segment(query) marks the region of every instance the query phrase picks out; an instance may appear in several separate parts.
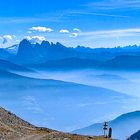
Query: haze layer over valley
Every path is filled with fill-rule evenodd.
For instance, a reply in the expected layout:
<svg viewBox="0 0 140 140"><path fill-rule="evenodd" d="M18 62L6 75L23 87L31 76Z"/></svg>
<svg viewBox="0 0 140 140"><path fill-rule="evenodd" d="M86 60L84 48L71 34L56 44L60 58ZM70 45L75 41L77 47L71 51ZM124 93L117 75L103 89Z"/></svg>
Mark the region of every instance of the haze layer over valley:
<svg viewBox="0 0 140 140"><path fill-rule="evenodd" d="M140 106L139 101L140 103L139 84L140 84L139 61L132 66L132 61L134 61L135 57L139 58L139 47L130 46L122 48L103 49L103 48L98 49L84 48L86 47L69 48L64 46L60 43L55 44L44 41L40 44L33 44L27 40L23 40L19 45L10 47L10 52L7 47L6 49L0 49L0 51L6 53L1 53L0 68L0 101L2 106L15 113L22 118L37 126L42 126L58 130L69 132L96 123L112 120L122 114L133 111L138 110ZM17 46L16 52L11 51L12 48L14 51Z"/></svg>

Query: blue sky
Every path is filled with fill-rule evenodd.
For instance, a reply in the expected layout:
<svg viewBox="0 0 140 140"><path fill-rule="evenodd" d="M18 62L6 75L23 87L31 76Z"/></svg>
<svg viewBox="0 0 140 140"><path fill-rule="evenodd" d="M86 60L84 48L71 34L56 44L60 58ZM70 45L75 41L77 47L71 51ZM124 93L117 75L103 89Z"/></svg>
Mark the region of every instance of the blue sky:
<svg viewBox="0 0 140 140"><path fill-rule="evenodd" d="M33 42L44 40L55 42L60 42L65 45L74 47L78 45L81 45L89 47L110 47L130 45L136 44L140 44L140 0L77 0L65 1L67 0L26 0L22 1L16 0L7 0L1 2L0 9L0 41L1 47L6 47L10 45L15 44L24 38L27 38Z"/></svg>

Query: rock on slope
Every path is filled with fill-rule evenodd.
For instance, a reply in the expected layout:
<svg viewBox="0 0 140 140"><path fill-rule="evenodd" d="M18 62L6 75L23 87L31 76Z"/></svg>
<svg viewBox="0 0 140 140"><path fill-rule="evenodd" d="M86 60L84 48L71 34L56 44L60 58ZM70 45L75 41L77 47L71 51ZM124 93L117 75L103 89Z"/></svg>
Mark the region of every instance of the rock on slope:
<svg viewBox="0 0 140 140"><path fill-rule="evenodd" d="M59 140L63 139L78 140L104 140L104 138L94 137L83 136L77 135L73 135L66 133L64 133L60 132L45 128L40 128L33 125L21 119L15 115L8 111L0 107L0 140L51 140L56 139L54 140L61 139Z"/></svg>

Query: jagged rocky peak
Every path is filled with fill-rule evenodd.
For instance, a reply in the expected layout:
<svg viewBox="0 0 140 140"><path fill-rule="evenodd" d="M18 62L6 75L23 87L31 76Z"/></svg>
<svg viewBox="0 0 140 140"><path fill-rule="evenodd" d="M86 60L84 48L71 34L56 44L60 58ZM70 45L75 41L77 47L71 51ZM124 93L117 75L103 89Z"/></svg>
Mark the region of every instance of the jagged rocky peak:
<svg viewBox="0 0 140 140"><path fill-rule="evenodd" d="M24 46L29 47L30 45L30 47L34 46L47 47L61 47L65 48L65 46L58 42L56 43L51 42L51 43L48 41L44 41L46 40L42 41L42 43L41 44L37 43L36 44L32 44L29 40L25 39L24 39L20 42L19 47Z"/></svg>
<svg viewBox="0 0 140 140"><path fill-rule="evenodd" d="M52 45L48 42L50 41L42 41L41 46L44 47L50 47Z"/></svg>
<svg viewBox="0 0 140 140"><path fill-rule="evenodd" d="M21 41L19 45L18 52L24 51L28 51L26 50L29 49L33 46L32 45L29 40L25 39Z"/></svg>
<svg viewBox="0 0 140 140"><path fill-rule="evenodd" d="M19 45L21 46L22 45L26 45L27 46L31 45L30 41L26 39L23 39L20 43Z"/></svg>
<svg viewBox="0 0 140 140"><path fill-rule="evenodd" d="M65 48L65 46L58 42L56 42L55 46Z"/></svg>

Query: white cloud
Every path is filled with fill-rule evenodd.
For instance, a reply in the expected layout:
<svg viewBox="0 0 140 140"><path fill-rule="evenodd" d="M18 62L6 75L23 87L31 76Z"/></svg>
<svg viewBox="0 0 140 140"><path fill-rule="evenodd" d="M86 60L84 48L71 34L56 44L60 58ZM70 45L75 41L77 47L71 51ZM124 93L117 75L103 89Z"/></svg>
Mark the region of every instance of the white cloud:
<svg viewBox="0 0 140 140"><path fill-rule="evenodd" d="M66 29L62 29L58 32L63 33L70 33L70 31Z"/></svg>
<svg viewBox="0 0 140 140"><path fill-rule="evenodd" d="M95 31L88 32L84 32L80 33L81 36L85 36L91 38L91 37L94 38L106 38L110 37L108 38L115 37L120 37L135 36L140 36L140 28L136 28L132 29L123 29L109 30Z"/></svg>
<svg viewBox="0 0 140 140"><path fill-rule="evenodd" d="M13 35L5 35L2 37L10 40L14 39L13 38Z"/></svg>
<svg viewBox="0 0 140 140"><path fill-rule="evenodd" d="M27 36L26 38L30 41L32 42L30 43L34 43L33 44L38 42L39 43L47 39L43 36Z"/></svg>
<svg viewBox="0 0 140 140"><path fill-rule="evenodd" d="M78 33L71 33L70 37L72 38L76 38L78 35Z"/></svg>
<svg viewBox="0 0 140 140"><path fill-rule="evenodd" d="M126 8L136 9L140 8L140 1L138 0L111 0L105 1L107 0L101 0L103 1L98 1L92 2L86 5L87 6L91 8L103 10L107 10L122 9L128 9Z"/></svg>
<svg viewBox="0 0 140 140"><path fill-rule="evenodd" d="M26 109L30 111L33 111L35 113L42 113L43 111L40 105L35 97L31 96L26 96L22 98L23 107L24 105Z"/></svg>
<svg viewBox="0 0 140 140"><path fill-rule="evenodd" d="M69 34L69 37L74 38L76 38L79 34L81 31L80 29L76 28L75 29L74 27L73 32L68 31L70 30L64 29L62 29L58 32L65 34Z"/></svg>
<svg viewBox="0 0 140 140"><path fill-rule="evenodd" d="M81 32L81 30L77 28L74 28L73 31L77 32Z"/></svg>
<svg viewBox="0 0 140 140"><path fill-rule="evenodd" d="M43 27L39 26L38 27L34 27L30 28L30 31L45 32L53 32L53 29L47 27Z"/></svg>
<svg viewBox="0 0 140 140"><path fill-rule="evenodd" d="M100 12L95 11L97 12L91 10L85 9L83 10L79 10L69 11L69 13L67 14L74 15L84 15L97 16L109 17L120 18L127 18L130 16L122 15L108 13ZM91 8L89 9L92 9L92 4L94 3L91 3L89 4Z"/></svg>
<svg viewBox="0 0 140 140"><path fill-rule="evenodd" d="M27 31L28 34L31 34L33 32L31 31Z"/></svg>
<svg viewBox="0 0 140 140"><path fill-rule="evenodd" d="M4 35L0 37L3 41L2 43L5 44L9 41L14 39L16 36L14 35Z"/></svg>

